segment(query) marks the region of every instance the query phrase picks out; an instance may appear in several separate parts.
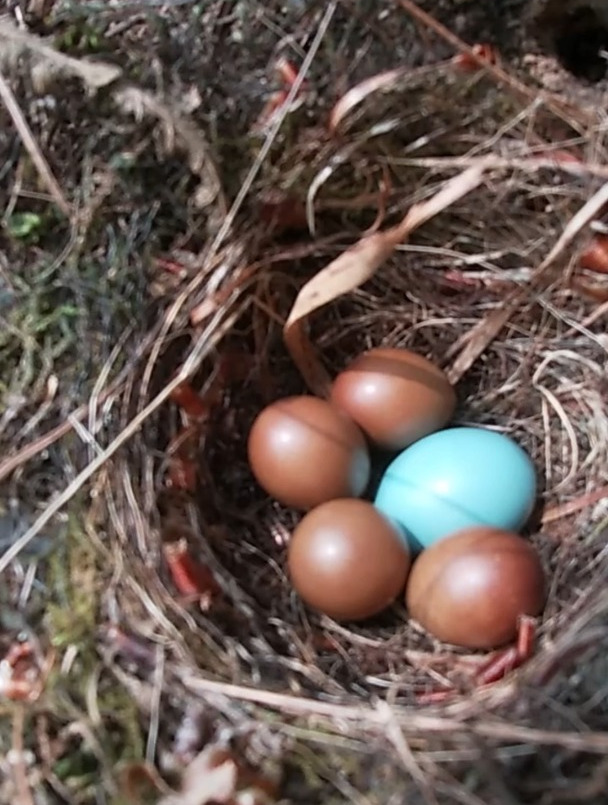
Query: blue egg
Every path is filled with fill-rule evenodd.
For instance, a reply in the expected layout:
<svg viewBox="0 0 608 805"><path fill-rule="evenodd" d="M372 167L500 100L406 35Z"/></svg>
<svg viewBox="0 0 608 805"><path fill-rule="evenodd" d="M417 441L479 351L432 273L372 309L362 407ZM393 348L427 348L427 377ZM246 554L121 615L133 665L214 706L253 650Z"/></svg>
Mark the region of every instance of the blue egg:
<svg viewBox="0 0 608 805"><path fill-rule="evenodd" d="M492 431L467 426L440 431L421 439L400 453L387 468L379 485L374 504L386 515L401 525L413 550L419 551L457 530L482 525L516 531L526 523L533 509L536 495L536 474L531 460L524 450L508 437Z"/></svg>

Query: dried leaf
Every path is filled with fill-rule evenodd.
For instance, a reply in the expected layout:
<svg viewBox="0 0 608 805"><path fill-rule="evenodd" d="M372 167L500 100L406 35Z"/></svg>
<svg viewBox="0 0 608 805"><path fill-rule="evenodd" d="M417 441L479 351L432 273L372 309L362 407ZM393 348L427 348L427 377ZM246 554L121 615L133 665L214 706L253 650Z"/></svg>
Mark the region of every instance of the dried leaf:
<svg viewBox="0 0 608 805"><path fill-rule="evenodd" d="M123 112L133 115L138 121L148 117L156 118L163 127L166 151L171 154L178 146L186 153L190 170L200 178L200 184L194 196L197 207L203 208L216 201L221 209L225 211L226 203L222 193L221 182L210 152L210 148L202 130L179 110L162 101L153 94L133 86L126 86L114 92L113 99Z"/></svg>
<svg viewBox="0 0 608 805"><path fill-rule="evenodd" d="M284 338L286 345L304 380L312 392L321 396L326 396L331 381L328 373L321 363L306 332L306 322L313 313L330 302L355 289L370 279L393 252L398 244L408 237L412 231L479 185L485 171L485 163L481 162L452 179L432 198L411 208L401 223L391 229L366 236L323 269L301 289L284 326Z"/></svg>
<svg viewBox="0 0 608 805"><path fill-rule="evenodd" d="M181 792L163 798L157 805L206 805L210 803L228 803L236 793L237 788L238 768L236 763L231 757L215 746L210 746L201 752L188 767L184 775ZM218 764L218 754L222 755Z"/></svg>
<svg viewBox="0 0 608 805"><path fill-rule="evenodd" d="M20 53L30 51L38 60L35 69L34 79L41 88L45 85L50 77L55 75L76 76L89 88L95 90L113 83L122 75L122 70L118 66L99 61L92 61L70 57L54 49L38 37L17 28L7 21L3 19L0 23L0 66L17 58Z"/></svg>

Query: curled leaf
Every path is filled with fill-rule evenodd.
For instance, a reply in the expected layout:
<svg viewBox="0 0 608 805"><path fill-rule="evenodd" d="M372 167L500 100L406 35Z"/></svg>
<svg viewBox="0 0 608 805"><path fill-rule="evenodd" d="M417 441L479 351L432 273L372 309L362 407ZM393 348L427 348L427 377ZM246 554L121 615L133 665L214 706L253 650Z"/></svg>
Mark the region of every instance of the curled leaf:
<svg viewBox="0 0 608 805"><path fill-rule="evenodd" d="M331 380L328 373L320 361L306 331L306 323L310 316L325 305L362 285L373 276L398 245L423 223L471 191L481 183L486 167L484 162L480 162L447 182L441 190L430 199L411 208L401 222L391 229L375 232L364 237L315 275L300 291L286 321L283 332L285 343L305 382L313 393L322 396L327 396Z"/></svg>

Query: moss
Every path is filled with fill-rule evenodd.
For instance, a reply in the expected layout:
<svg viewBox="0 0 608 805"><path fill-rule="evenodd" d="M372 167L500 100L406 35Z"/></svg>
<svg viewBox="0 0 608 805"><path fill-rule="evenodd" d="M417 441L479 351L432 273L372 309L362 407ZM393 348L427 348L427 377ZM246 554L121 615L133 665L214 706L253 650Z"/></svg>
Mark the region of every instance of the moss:
<svg viewBox="0 0 608 805"><path fill-rule="evenodd" d="M68 647L75 647L76 655L67 672L61 671L59 658L46 686L43 703L56 730L62 725L79 724L85 726L74 730L69 743L53 765L53 772L71 792L76 801L91 801L103 778L114 779L116 764L143 761L145 746L137 702L122 685L117 685L114 676L104 668L97 649L97 643L101 596L107 585L107 562L81 526L80 511L74 504L68 523L66 535L49 561L47 575L48 596L45 624L49 640L59 656L65 657Z"/></svg>
<svg viewBox="0 0 608 805"><path fill-rule="evenodd" d="M76 55L89 55L101 53L108 49L108 45L101 28L91 23L85 19L81 19L73 22L67 26L55 39L55 46L58 50Z"/></svg>
<svg viewBox="0 0 608 805"><path fill-rule="evenodd" d="M58 649L75 644L82 648L87 645L95 631L98 615L99 594L102 584L99 557L88 536L82 529L76 517L72 515L69 521L66 538L50 559L49 564L49 587L52 597L47 606L47 623L53 646Z"/></svg>

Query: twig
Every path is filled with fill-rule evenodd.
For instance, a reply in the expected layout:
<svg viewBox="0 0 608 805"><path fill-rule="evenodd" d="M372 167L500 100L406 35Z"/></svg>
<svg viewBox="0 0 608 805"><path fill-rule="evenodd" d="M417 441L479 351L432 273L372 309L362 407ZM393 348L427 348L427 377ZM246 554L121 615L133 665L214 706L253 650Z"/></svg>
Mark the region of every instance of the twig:
<svg viewBox="0 0 608 805"><path fill-rule="evenodd" d="M520 742L534 745L557 746L574 751L581 751L596 754L608 754L608 732L563 732L544 730L490 718L479 722L445 716L421 714L418 709L392 708L392 717L396 718L405 734L461 735L468 730L472 733L483 738L507 742ZM358 722L367 729L375 729L385 734L387 719L385 710L381 707L344 705L287 694L215 681L182 673L179 679L187 690L202 697L213 695L249 702L295 716L314 716L328 719L334 722Z"/></svg>
<svg viewBox="0 0 608 805"><path fill-rule="evenodd" d="M417 784L426 802L430 805L438 805L438 801L431 783L420 767L408 742L401 726L396 718L392 709L386 702L382 701L377 704L377 712L384 716L386 723L386 736L393 746L405 769Z"/></svg>
<svg viewBox="0 0 608 805"><path fill-rule="evenodd" d="M73 429L74 423L82 421L87 415L90 409L91 403L85 403L69 415L66 421L52 429L24 447L15 454L5 459L0 462L0 483L20 466L33 458L49 447ZM96 402L98 403L108 398L112 392L116 392L119 386L115 385L98 395Z"/></svg>
<svg viewBox="0 0 608 805"><path fill-rule="evenodd" d="M550 523L571 515L575 514L584 509L605 499L608 499L608 485L605 485L599 489L576 498L565 503L550 507L543 513L541 521L544 524Z"/></svg>
<svg viewBox="0 0 608 805"><path fill-rule="evenodd" d="M103 452L91 461L57 497L45 509L26 532L0 557L0 574L4 571L15 557L21 552L52 518L84 485L139 429L150 415L163 404L183 381L188 379L198 366L201 360L209 354L228 328L234 324L234 315L221 322L221 313L218 313L209 323L208 328L200 336L187 359L176 375L131 421Z"/></svg>
<svg viewBox="0 0 608 805"><path fill-rule="evenodd" d="M62 191L36 141L9 85L0 71L0 95L31 158L37 169L42 181L49 191L58 207L69 220L72 216L72 209L63 195Z"/></svg>
<svg viewBox="0 0 608 805"><path fill-rule="evenodd" d="M558 256L566 249L584 227L597 216L608 202L608 183L606 183L589 199L573 217L568 224L553 248L539 267L539 272L553 263Z"/></svg>
<svg viewBox="0 0 608 805"><path fill-rule="evenodd" d="M396 165L444 170L449 169L463 169L475 165L479 160L490 169L519 170L533 172L548 169L559 171L578 177L585 176L593 176L608 180L608 168L606 164L573 160L565 160L545 154L541 156L521 157L503 157L490 154L486 156L476 157L467 156L447 157L397 158Z"/></svg>
<svg viewBox="0 0 608 805"><path fill-rule="evenodd" d="M165 655L163 647L159 644L156 648L156 660L154 672L152 696L146 753L146 762L152 767L156 756L159 731L161 702L164 683Z"/></svg>

